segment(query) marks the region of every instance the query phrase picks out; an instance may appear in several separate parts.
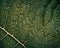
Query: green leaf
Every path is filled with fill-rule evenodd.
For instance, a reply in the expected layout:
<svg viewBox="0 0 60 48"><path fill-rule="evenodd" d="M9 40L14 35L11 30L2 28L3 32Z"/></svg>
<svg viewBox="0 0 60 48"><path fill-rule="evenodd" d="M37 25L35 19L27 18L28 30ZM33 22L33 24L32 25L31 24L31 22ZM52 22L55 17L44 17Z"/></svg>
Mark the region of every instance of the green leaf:
<svg viewBox="0 0 60 48"><path fill-rule="evenodd" d="M26 47L27 48L59 48L60 44L60 2L57 0L8 0L10 1L6 0L2 0L4 1L0 0L0 25L1 29L0 27L0 48L24 48L25 45ZM12 36L11 36L12 35L24 45L19 44ZM6 35L8 34L2 29L1 28L3 28L7 31L8 31L9 34L11 34L11 35Z"/></svg>

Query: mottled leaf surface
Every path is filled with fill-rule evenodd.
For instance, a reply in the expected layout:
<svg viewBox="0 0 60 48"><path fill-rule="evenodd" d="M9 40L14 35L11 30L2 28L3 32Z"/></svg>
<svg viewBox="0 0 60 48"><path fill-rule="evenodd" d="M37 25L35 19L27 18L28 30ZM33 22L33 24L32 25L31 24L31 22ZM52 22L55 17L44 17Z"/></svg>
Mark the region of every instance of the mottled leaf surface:
<svg viewBox="0 0 60 48"><path fill-rule="evenodd" d="M0 26L4 28L10 33L13 35L20 41L28 48L60 48L60 0L0 0ZM17 43L12 37L8 36L2 40L1 39L6 35L6 33L2 30L0 28L0 38L1 42L0 40L0 48L13 48ZM17 48L24 48L22 46L18 44L16 47Z"/></svg>

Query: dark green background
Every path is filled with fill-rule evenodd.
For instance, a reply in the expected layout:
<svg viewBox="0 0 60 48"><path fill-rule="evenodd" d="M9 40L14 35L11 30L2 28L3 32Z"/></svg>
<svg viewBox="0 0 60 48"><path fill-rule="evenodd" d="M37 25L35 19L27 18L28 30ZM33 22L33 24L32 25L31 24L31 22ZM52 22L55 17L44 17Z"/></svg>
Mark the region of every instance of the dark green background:
<svg viewBox="0 0 60 48"><path fill-rule="evenodd" d="M60 0L0 0L0 26L6 29L9 33L13 34L16 38L24 44L26 44L24 45L28 48L60 48ZM0 28L0 41L1 39L0 44L0 48L13 48L17 42L12 38L9 36L8 35L5 39L1 40L3 36L7 34L5 33ZM20 45L19 45L17 46L15 47L17 48L24 48Z"/></svg>

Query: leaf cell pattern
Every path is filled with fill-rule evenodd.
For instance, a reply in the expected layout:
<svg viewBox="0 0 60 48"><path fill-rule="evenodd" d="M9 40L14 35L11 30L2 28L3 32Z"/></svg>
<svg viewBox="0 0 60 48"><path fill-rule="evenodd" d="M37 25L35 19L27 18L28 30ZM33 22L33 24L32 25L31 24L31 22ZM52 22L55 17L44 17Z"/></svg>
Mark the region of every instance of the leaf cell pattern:
<svg viewBox="0 0 60 48"><path fill-rule="evenodd" d="M24 44L26 47L27 48L59 48L60 46L60 1L58 0L8 0L10 1L6 0L0 0L0 27L1 27L7 30L9 34L10 33L11 34ZM22 46L17 43L14 39L15 38L11 38L11 36L5 33L3 29L2 31L0 28L0 47L3 48L24 48Z"/></svg>

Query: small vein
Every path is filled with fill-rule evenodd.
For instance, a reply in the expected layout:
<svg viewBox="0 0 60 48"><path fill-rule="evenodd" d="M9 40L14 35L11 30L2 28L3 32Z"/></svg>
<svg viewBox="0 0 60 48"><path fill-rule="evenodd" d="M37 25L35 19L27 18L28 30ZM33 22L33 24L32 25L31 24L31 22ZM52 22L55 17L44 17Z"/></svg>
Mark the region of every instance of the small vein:
<svg viewBox="0 0 60 48"><path fill-rule="evenodd" d="M18 45L18 43L13 47L14 48Z"/></svg>
<svg viewBox="0 0 60 48"><path fill-rule="evenodd" d="M10 36L15 40L21 45L25 48L27 47L16 38L6 30L4 28L0 27L0 29L1 29Z"/></svg>
<svg viewBox="0 0 60 48"><path fill-rule="evenodd" d="M8 34L6 34L0 41L7 37Z"/></svg>

